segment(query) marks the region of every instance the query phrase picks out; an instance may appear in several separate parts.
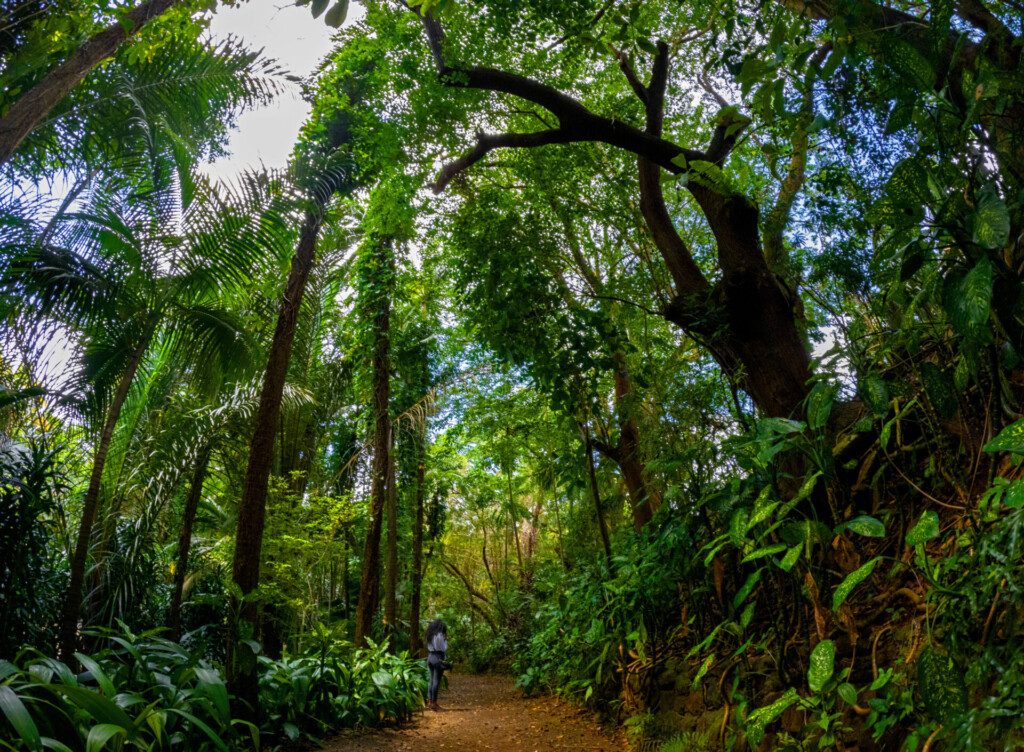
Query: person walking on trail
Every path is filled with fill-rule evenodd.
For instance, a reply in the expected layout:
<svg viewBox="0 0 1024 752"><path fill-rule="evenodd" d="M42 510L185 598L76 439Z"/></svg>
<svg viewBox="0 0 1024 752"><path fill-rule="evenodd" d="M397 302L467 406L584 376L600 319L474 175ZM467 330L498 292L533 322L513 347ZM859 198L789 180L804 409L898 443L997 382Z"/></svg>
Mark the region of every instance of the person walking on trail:
<svg viewBox="0 0 1024 752"><path fill-rule="evenodd" d="M429 623L426 631L425 640L428 651L428 657L427 661L430 674L430 679L428 687L428 708L435 711L439 710L437 699L441 681L445 669L450 667L446 660L446 655L448 647L446 623L439 619L435 619Z"/></svg>

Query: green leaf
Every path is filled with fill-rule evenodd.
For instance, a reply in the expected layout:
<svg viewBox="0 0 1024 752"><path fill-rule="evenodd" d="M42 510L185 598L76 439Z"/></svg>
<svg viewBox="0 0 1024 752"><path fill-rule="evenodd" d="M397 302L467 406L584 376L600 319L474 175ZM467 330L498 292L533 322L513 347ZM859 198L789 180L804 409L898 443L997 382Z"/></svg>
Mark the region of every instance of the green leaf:
<svg viewBox="0 0 1024 752"><path fill-rule="evenodd" d="M212 701L223 721L228 722L231 716L227 689L220 673L216 670L203 668L195 668L195 674L199 681L198 690Z"/></svg>
<svg viewBox="0 0 1024 752"><path fill-rule="evenodd" d="M959 335L979 341L985 341L985 328L989 318L993 285L993 268L990 261L983 256L971 270L961 276L951 275L943 288L943 306L949 316L952 327Z"/></svg>
<svg viewBox="0 0 1024 752"><path fill-rule="evenodd" d="M1018 479L1009 484L1006 488L1003 498L1004 505L1010 508L1017 509L1024 507L1024 480Z"/></svg>
<svg viewBox="0 0 1024 752"><path fill-rule="evenodd" d="M35 750L41 749L41 740L37 726L22 701L10 686L0 684L0 710L8 720L13 728L20 736L21 740L28 749Z"/></svg>
<svg viewBox="0 0 1024 752"><path fill-rule="evenodd" d="M1015 454L1024 455L1024 418L1005 428L995 437L984 446L984 451L989 452L1009 452Z"/></svg>
<svg viewBox="0 0 1024 752"><path fill-rule="evenodd" d="M832 409L837 392L837 386L822 381L815 385L807 399L807 414L808 424L811 429L819 429L825 426Z"/></svg>
<svg viewBox="0 0 1024 752"><path fill-rule="evenodd" d="M906 538L906 544L910 546L917 546L935 538L939 535L939 519L936 512L929 510L923 513L916 524L908 531Z"/></svg>
<svg viewBox="0 0 1024 752"><path fill-rule="evenodd" d="M835 643L831 640L826 639L819 642L814 648L810 656L807 675L809 688L814 692L820 692L831 678L834 672L834 665L836 650Z"/></svg>
<svg viewBox="0 0 1024 752"><path fill-rule="evenodd" d="M349 0L339 0L327 13L324 19L326 24L334 28L339 28L344 22L347 16L349 5Z"/></svg>
<svg viewBox="0 0 1024 752"><path fill-rule="evenodd" d="M745 556L741 561L741 563L745 563L778 553L787 549L787 545L783 543L778 544L773 544L756 550Z"/></svg>
<svg viewBox="0 0 1024 752"><path fill-rule="evenodd" d="M229 747L213 729L204 722L192 714L175 708L168 708L166 712L175 714L185 719L191 724L200 729L213 743L217 750L221 752L229 752Z"/></svg>
<svg viewBox="0 0 1024 752"><path fill-rule="evenodd" d="M843 682L838 688L838 694L847 704L852 705L857 704L858 694L856 688L848 682Z"/></svg>
<svg viewBox="0 0 1024 752"><path fill-rule="evenodd" d="M116 736L121 735L127 736L127 732L124 728L111 724L101 723L94 726L90 729L86 742L86 752L101 752L109 741Z"/></svg>
<svg viewBox="0 0 1024 752"><path fill-rule="evenodd" d="M85 688L72 686L52 686L53 691L63 695L75 705L86 712L99 723L106 723L121 727L129 730L133 728L132 719L118 706L111 700L96 692Z"/></svg>
<svg viewBox="0 0 1024 752"><path fill-rule="evenodd" d="M748 577L743 585L735 595L733 601L733 609L738 608L751 593L758 583L763 573L763 568L759 568Z"/></svg>
<svg viewBox="0 0 1024 752"><path fill-rule="evenodd" d="M976 207L971 219L973 227L973 241L982 247L988 249L998 249L1004 247L1008 241L1010 232L1010 218L1008 208L993 185L987 185L978 191Z"/></svg>
<svg viewBox="0 0 1024 752"><path fill-rule="evenodd" d="M840 527L844 528L863 536L880 538L885 536L885 526L880 520L868 515L860 515L849 520Z"/></svg>
<svg viewBox="0 0 1024 752"><path fill-rule="evenodd" d="M875 557L858 568L845 577L833 593L832 609L837 612L854 588L870 575L880 559L880 557Z"/></svg>
<svg viewBox="0 0 1024 752"><path fill-rule="evenodd" d="M884 380L877 374L873 373L869 373L862 381L860 385L860 392L865 402L874 414L878 416L883 416L888 412L889 406L889 392Z"/></svg>
<svg viewBox="0 0 1024 752"><path fill-rule="evenodd" d="M75 655L84 668L87 669L96 681L105 696L112 698L117 694L113 684L101 667L94 659L89 656L82 653L76 652Z"/></svg>
<svg viewBox="0 0 1024 752"><path fill-rule="evenodd" d="M312 0L311 7L312 14L314 18L319 17L327 8L329 0Z"/></svg>
<svg viewBox="0 0 1024 752"><path fill-rule="evenodd" d="M779 567L784 571L789 572L799 559L800 554L803 549L803 544L799 545L795 545L790 548L779 564Z"/></svg>
<svg viewBox="0 0 1024 752"><path fill-rule="evenodd" d="M715 654L711 653L704 661L692 680L691 687L695 690L699 685L700 681L704 677L714 664L715 658Z"/></svg>
<svg viewBox="0 0 1024 752"><path fill-rule="evenodd" d="M956 665L952 658L941 654L929 646L923 650L918 660L918 683L921 696L928 714L937 722L947 724L953 722L967 710L967 692L963 672Z"/></svg>
<svg viewBox="0 0 1024 752"><path fill-rule="evenodd" d="M799 696L795 688L791 688L771 704L757 709L750 713L747 720L747 733L748 741L756 748L763 740L765 729L768 724L773 722L781 716L783 712L799 700Z"/></svg>

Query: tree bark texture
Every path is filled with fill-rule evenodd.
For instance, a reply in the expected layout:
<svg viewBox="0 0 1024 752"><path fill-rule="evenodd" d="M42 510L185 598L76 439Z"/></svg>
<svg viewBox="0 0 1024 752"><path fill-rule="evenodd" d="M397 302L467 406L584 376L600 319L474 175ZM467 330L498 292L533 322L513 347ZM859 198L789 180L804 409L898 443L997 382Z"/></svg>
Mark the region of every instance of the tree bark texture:
<svg viewBox="0 0 1024 752"><path fill-rule="evenodd" d="M0 165L6 163L24 140L75 87L102 61L114 55L121 45L150 21L166 12L181 0L148 0L122 16L121 20L109 26L91 38L71 54L69 58L47 74L41 81L18 98L0 119Z"/></svg>
<svg viewBox="0 0 1024 752"><path fill-rule="evenodd" d="M396 649L397 621L398 544L398 514L395 457L395 432L392 424L389 454L386 503L386 523L387 527L386 548L385 592L384 620L390 649L393 653Z"/></svg>
<svg viewBox="0 0 1024 752"><path fill-rule="evenodd" d="M391 437L391 422L389 413L390 395L390 347L391 283L383 284L372 305L375 309L373 325L373 405L375 420L370 517L364 546L355 629L356 646L365 646L378 607L380 584L380 543L389 464ZM393 276L394 262L390 238L374 240L375 270L389 280Z"/></svg>
<svg viewBox="0 0 1024 752"><path fill-rule="evenodd" d="M151 328L132 353L111 400L98 441L83 506L76 544L71 563L70 581L61 619L59 634L58 655L65 663L75 664L74 654L78 643L78 625L84 594L85 575L93 529L96 521L103 474L113 435L125 402L150 340Z"/></svg>
<svg viewBox="0 0 1024 752"><path fill-rule="evenodd" d="M306 213L286 284L269 353L258 406L254 421L255 425L239 507L232 577L243 601L233 598L227 664L231 688L238 700L236 712L248 719L259 717L256 655L240 640L253 639L257 632L258 613L257 604L248 598L259 585L262 541L265 523L268 485L284 389L300 307L310 273L315 260L317 239L322 219L322 206Z"/></svg>
<svg viewBox="0 0 1024 752"><path fill-rule="evenodd" d="M186 497L183 512L177 550L177 557L168 623L170 638L176 640L181 638L181 607L190 554L193 528L213 447L208 443L200 449Z"/></svg>
<svg viewBox="0 0 1024 752"><path fill-rule="evenodd" d="M608 530L598 484L593 453L594 449L589 427L585 423L582 427L584 435L584 443L587 459L588 476L600 535L609 573L612 573L612 552Z"/></svg>
<svg viewBox="0 0 1024 752"><path fill-rule="evenodd" d="M421 595L423 572L423 538L425 495L425 432L421 432L418 438L418 459L415 486L415 512L412 535L411 595L410 600L410 654L414 657L419 657L422 651L422 639L420 626L421 616Z"/></svg>

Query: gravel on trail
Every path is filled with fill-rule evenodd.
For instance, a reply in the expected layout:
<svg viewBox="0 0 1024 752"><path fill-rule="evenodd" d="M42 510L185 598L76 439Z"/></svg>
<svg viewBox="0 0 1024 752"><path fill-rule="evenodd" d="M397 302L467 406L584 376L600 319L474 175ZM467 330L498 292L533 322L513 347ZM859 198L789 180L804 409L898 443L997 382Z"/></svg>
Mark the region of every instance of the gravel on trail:
<svg viewBox="0 0 1024 752"><path fill-rule="evenodd" d="M435 752L439 750L513 752L546 752L550 750L570 750L594 752L619 752L628 748L621 735L603 725L592 715L550 696L524 698L509 677L456 674L449 676L449 688L442 691L439 700L441 710L437 712L426 710L416 714L413 720L400 727L362 733L350 733L334 738L325 745L326 752Z"/></svg>

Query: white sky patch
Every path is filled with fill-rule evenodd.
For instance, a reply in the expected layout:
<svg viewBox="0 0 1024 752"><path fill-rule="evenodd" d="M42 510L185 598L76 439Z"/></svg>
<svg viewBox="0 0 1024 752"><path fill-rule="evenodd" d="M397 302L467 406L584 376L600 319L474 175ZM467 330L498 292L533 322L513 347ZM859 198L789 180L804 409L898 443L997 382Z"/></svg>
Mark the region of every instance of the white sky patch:
<svg viewBox="0 0 1024 752"><path fill-rule="evenodd" d="M220 7L211 23L210 33L216 41L231 36L238 37L253 49L262 49L266 56L272 58L294 75L308 77L333 46L331 38L335 30L325 24L322 17L313 19L309 6L297 7L283 0L251 0L234 8ZM212 178L231 178L247 168L281 168L285 166L302 124L309 113L309 105L299 97L299 86L295 86L268 106L245 112L238 120L227 146L230 155L202 168ZM346 25L363 16L365 10L356 3L351 3Z"/></svg>

